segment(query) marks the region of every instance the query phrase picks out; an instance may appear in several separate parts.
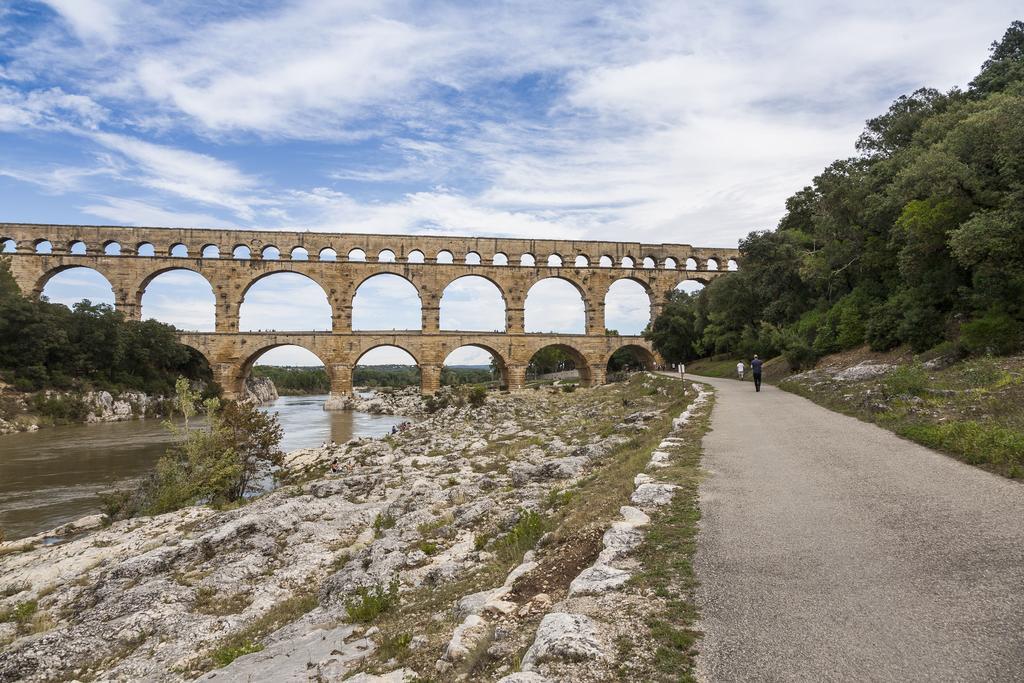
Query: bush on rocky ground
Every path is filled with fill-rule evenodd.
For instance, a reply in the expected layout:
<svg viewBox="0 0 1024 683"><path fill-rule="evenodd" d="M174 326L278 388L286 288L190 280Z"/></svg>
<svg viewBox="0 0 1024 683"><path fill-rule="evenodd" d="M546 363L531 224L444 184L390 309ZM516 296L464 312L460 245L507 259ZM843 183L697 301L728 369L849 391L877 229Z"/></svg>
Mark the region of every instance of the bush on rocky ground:
<svg viewBox="0 0 1024 683"><path fill-rule="evenodd" d="M281 463L284 457L278 447L283 433L275 415L262 412L250 403L229 402L222 405L218 399L207 399L204 403L207 419L205 425L193 428L188 421L198 413L199 393L190 389L187 379L179 378L176 387L176 407L185 420L182 428L168 423L168 428L178 436L178 442L158 461L155 473L143 481L137 489L100 494L103 511L108 520L123 519L141 514L153 515L167 512L198 503L228 504L243 500L250 491L252 482L259 472Z"/></svg>

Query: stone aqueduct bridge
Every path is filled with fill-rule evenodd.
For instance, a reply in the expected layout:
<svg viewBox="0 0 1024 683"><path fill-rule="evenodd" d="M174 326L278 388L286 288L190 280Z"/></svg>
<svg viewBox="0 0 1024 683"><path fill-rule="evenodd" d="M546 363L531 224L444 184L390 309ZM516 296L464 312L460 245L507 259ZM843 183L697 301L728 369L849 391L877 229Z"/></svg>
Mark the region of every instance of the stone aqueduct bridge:
<svg viewBox="0 0 1024 683"><path fill-rule="evenodd" d="M377 346L394 345L410 353L421 367L422 391L430 394L438 388L443 361L451 351L470 344L493 354L509 389L523 386L528 361L539 350L554 343L572 355L584 385L603 384L609 356L622 347L634 347L649 363L657 360L648 342L639 336L608 336L605 332L605 296L613 282L625 278L643 285L650 299L652 319L659 313L669 293L684 279L707 282L738 266L739 255L736 249L697 248L682 244L644 244L632 242L575 241L331 233L15 224L0 223L0 246L6 245L13 275L23 292L40 295L49 278L69 268L88 267L101 273L112 284L116 307L130 318L140 319L142 295L155 276L181 268L199 273L212 285L216 300L215 333L180 333L181 340L204 354L228 398L238 395L254 361L265 351L284 344L307 348L325 363L334 395L352 393L352 369L363 354ZM331 332L244 332L239 329L239 309L249 288L263 277L280 272L298 272L321 285L333 310ZM401 276L416 287L421 302L422 330L400 332L351 330L353 298L360 283L383 272ZM472 275L485 278L498 287L506 306L506 332L467 332L439 330L439 302L446 287L459 278ZM524 305L531 286L544 278L559 278L573 284L584 300L586 334L525 333Z"/></svg>

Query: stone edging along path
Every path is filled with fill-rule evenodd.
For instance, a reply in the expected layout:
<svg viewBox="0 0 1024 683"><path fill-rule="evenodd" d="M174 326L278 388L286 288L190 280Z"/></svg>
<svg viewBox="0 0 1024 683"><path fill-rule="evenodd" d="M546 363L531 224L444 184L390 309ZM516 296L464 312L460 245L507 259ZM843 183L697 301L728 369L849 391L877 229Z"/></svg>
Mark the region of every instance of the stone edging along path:
<svg viewBox="0 0 1024 683"><path fill-rule="evenodd" d="M597 661L607 663L610 657L602 623L588 614L586 601L594 597L621 590L637 568L639 563L629 557L643 542L650 519L647 513L669 504L678 486L674 484L658 481L652 474L640 473L634 479L635 488L630 501L633 505L620 507L621 519L612 523L602 536L603 548L593 565L585 569L571 582L567 599L559 606L559 610L546 614L541 621L534 641L523 657L520 672L503 677L499 683L539 683L550 680L544 676L545 663L558 664L558 677L562 680L569 672L566 668L582 663ZM711 393L704 385L695 384L699 394L672 423L672 430L652 453L646 469L654 472L668 465L672 455L665 450L681 443L679 433L706 402ZM525 562L511 572L504 586L494 591L490 600L500 599L516 578L534 566L531 552ZM453 645L460 635L458 630L452 640ZM484 609L490 604L500 609L498 604L485 602Z"/></svg>

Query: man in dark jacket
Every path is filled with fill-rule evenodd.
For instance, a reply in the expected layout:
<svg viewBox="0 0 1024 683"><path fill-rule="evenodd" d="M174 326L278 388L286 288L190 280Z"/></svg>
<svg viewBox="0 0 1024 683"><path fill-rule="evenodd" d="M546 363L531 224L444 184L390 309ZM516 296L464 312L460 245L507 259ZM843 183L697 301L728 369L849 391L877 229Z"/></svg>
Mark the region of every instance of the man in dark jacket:
<svg viewBox="0 0 1024 683"><path fill-rule="evenodd" d="M763 363L756 354L755 354L750 364L754 381L756 391L759 392L761 387L762 373L762 367Z"/></svg>

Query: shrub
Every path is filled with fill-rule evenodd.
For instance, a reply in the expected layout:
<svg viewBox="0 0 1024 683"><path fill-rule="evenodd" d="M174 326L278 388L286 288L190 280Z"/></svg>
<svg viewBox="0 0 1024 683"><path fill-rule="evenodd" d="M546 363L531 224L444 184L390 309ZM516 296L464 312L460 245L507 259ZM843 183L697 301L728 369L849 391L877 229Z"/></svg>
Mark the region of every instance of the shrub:
<svg viewBox="0 0 1024 683"><path fill-rule="evenodd" d="M38 603L35 599L22 602L19 602L16 606L10 613L8 620L16 623L20 629L26 628L38 610Z"/></svg>
<svg viewBox="0 0 1024 683"><path fill-rule="evenodd" d="M563 393L572 393L576 390L577 386L576 384L567 384L562 387Z"/></svg>
<svg viewBox="0 0 1024 683"><path fill-rule="evenodd" d="M891 299L885 303L879 304L872 308L866 322L865 337L872 351L887 351L896 347L900 341L898 333L900 321L900 312L898 302Z"/></svg>
<svg viewBox="0 0 1024 683"><path fill-rule="evenodd" d="M467 397L468 403L475 408L479 408L485 404L487 397L487 389L481 386L476 386L471 388Z"/></svg>
<svg viewBox="0 0 1024 683"><path fill-rule="evenodd" d="M346 602L345 608L351 622L365 623L371 621L381 614L397 606L399 599L399 584L396 576L386 588L378 584L357 589L355 597Z"/></svg>
<svg viewBox="0 0 1024 683"><path fill-rule="evenodd" d="M482 533L474 535L474 550L479 551L483 550L486 546L491 537L489 534Z"/></svg>
<svg viewBox="0 0 1024 683"><path fill-rule="evenodd" d="M418 548L428 556L433 556L438 552L439 548L436 542L423 540L419 543Z"/></svg>
<svg viewBox="0 0 1024 683"><path fill-rule="evenodd" d="M383 661L387 661L391 659L398 659L400 662L407 655L412 639L412 633L405 632L392 635L385 635L382 639L379 648L379 653L380 657Z"/></svg>
<svg viewBox="0 0 1024 683"><path fill-rule="evenodd" d="M924 368L918 361L912 364L900 366L885 378L885 386L888 396L902 396L906 395L919 396L923 394L927 387L929 378Z"/></svg>
<svg viewBox="0 0 1024 683"><path fill-rule="evenodd" d="M36 394L32 400L32 409L41 416L50 418L57 423L80 422L84 420L90 411L89 407L81 397L68 395L68 396L55 395L47 396L43 394Z"/></svg>
<svg viewBox="0 0 1024 683"><path fill-rule="evenodd" d="M507 560L516 559L528 550L534 547L544 532L545 524L540 514L532 510L524 510L515 525L507 534L496 541L496 547L500 555Z"/></svg>
<svg viewBox="0 0 1024 683"><path fill-rule="evenodd" d="M392 515L383 513L379 513L374 520L373 527L375 531L379 532L394 527L396 523L396 518Z"/></svg>
<svg viewBox="0 0 1024 683"><path fill-rule="evenodd" d="M1004 311L997 309L991 309L981 316L960 326L960 342L969 351L976 354L989 353L1000 355L1008 355L1020 349L1024 343L1024 326L1018 321Z"/></svg>

